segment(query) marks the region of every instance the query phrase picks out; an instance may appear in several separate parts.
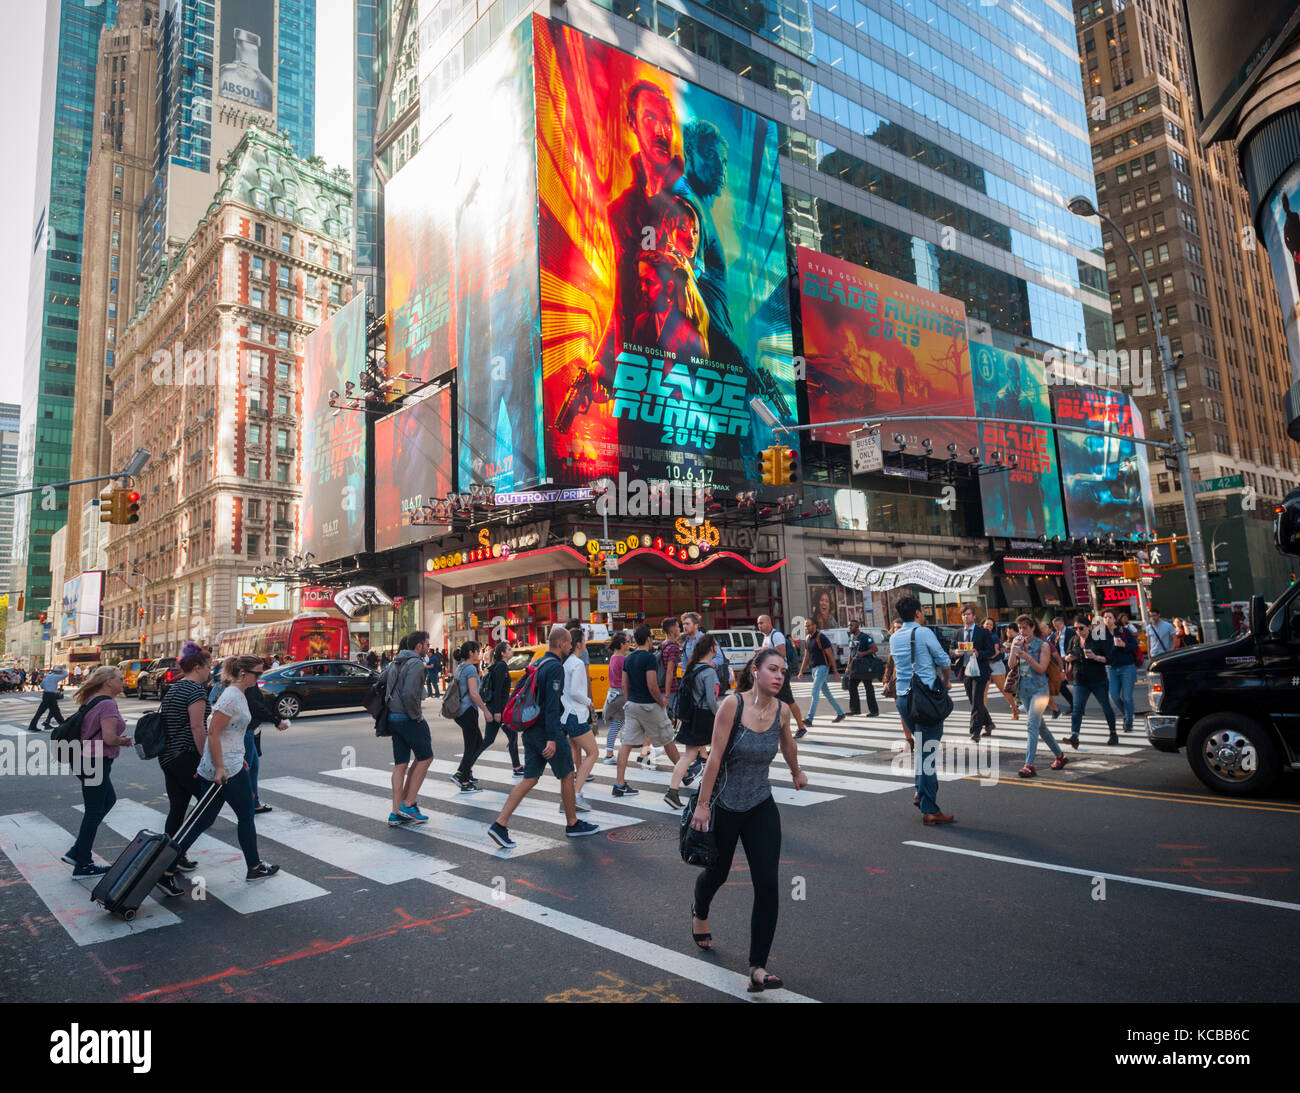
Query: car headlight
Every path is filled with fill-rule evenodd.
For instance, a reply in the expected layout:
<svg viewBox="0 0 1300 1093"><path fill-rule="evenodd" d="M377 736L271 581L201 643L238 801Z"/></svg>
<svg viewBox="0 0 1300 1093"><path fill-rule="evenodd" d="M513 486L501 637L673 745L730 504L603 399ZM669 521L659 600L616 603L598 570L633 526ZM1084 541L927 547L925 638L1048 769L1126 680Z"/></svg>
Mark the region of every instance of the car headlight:
<svg viewBox="0 0 1300 1093"><path fill-rule="evenodd" d="M1163 694L1162 675L1149 672L1147 676L1150 708L1154 713L1159 711Z"/></svg>

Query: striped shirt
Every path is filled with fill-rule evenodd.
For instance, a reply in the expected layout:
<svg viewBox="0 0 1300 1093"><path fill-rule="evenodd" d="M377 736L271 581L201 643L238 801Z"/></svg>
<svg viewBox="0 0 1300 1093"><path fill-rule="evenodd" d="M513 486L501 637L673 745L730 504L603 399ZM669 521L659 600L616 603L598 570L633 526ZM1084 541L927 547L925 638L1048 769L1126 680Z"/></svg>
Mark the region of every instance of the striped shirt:
<svg viewBox="0 0 1300 1093"><path fill-rule="evenodd" d="M211 711L204 688L194 681L183 679L169 687L162 703L161 710L165 733L165 747L159 758L161 763L166 764L188 753L197 753L190 725L189 706L198 700L204 703L203 721L205 726Z"/></svg>

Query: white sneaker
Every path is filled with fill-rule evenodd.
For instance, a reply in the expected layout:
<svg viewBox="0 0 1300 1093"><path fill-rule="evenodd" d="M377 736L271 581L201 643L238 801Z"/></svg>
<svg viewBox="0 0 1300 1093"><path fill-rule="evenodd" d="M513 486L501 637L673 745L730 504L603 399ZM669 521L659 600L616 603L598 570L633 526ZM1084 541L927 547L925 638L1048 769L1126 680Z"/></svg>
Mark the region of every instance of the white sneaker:
<svg viewBox="0 0 1300 1093"><path fill-rule="evenodd" d="M583 794L577 793L575 796L575 810L578 812L588 812L592 811L591 806L587 803Z"/></svg>

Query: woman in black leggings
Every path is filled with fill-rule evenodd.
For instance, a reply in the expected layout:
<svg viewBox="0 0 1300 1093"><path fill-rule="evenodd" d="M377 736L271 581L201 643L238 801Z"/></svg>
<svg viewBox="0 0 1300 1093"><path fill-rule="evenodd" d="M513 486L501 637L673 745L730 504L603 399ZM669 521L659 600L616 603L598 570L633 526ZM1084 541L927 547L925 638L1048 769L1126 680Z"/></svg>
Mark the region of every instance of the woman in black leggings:
<svg viewBox="0 0 1300 1093"><path fill-rule="evenodd" d="M183 823L192 797L198 797L201 788L196 773L206 739L206 725L210 709L204 684L210 675L211 657L196 643L187 641L182 648L179 661L183 677L170 685L161 706L165 738L164 749L159 756L169 802L169 810L164 829L167 835L174 836ZM175 871L191 872L198 865L182 853L172 871L165 874L159 884L169 895L176 896L184 892L175 879Z"/></svg>
<svg viewBox="0 0 1300 1093"><path fill-rule="evenodd" d="M507 664L511 653L509 644L503 641L496 644L493 653L493 661L483 681L483 697L489 712L485 725L483 742L478 753L479 757L490 748L502 726L503 712L509 698L512 685ZM517 776L522 776L523 772L519 752L518 733L506 732L506 741L512 765L512 772Z"/></svg>
<svg viewBox="0 0 1300 1093"><path fill-rule="evenodd" d="M728 696L719 707L714 726L709 760L705 768L692 821L693 828L704 832L712 823L719 854L715 866L701 872L696 881L692 934L699 949L713 949L707 920L712 899L728 878L738 839L743 843L754 889L749 957L751 993L785 986L781 979L765 970L779 914L778 867L781 837L780 817L770 790L769 767L779 747L791 771L796 790L807 786L807 776L799 769L797 748L790 730L790 708L778 698L787 672L785 657L777 648L762 649L741 674L737 695Z"/></svg>

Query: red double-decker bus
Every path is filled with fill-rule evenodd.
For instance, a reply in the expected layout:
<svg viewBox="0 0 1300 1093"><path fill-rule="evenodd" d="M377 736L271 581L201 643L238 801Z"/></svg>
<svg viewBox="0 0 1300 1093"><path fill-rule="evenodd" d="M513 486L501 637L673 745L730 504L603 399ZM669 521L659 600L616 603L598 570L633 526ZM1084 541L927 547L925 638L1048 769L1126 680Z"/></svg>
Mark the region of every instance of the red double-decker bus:
<svg viewBox="0 0 1300 1093"><path fill-rule="evenodd" d="M349 659L351 654L347 621L324 614L305 613L288 620L240 627L218 633L217 654L222 658L234 655L258 655L268 662L273 659L299 661L317 659Z"/></svg>

